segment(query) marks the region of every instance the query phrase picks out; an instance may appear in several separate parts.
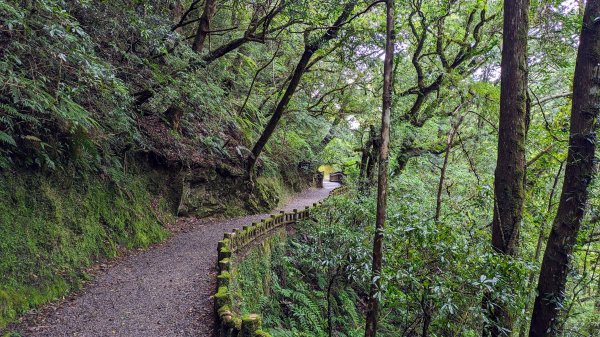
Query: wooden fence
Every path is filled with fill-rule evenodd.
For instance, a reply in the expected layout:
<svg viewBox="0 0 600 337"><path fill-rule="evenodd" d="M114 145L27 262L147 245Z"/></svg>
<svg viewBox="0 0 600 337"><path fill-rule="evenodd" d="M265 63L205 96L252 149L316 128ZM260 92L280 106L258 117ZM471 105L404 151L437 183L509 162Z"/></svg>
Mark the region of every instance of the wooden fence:
<svg viewBox="0 0 600 337"><path fill-rule="evenodd" d="M233 255L251 246L254 242L277 228L292 224L309 217L312 209L319 206L323 202L319 202L300 210L294 209L292 213L282 211L278 214L274 214L269 218L254 223L241 229L237 229L230 233L225 233L223 240L218 242L218 267L217 286L218 290L214 297L219 336L226 337L266 337L270 335L262 330L261 317L257 314L253 314L241 316L234 312L234 305L230 290L232 271ZM342 194L348 191L347 185L333 189L328 196L334 196Z"/></svg>

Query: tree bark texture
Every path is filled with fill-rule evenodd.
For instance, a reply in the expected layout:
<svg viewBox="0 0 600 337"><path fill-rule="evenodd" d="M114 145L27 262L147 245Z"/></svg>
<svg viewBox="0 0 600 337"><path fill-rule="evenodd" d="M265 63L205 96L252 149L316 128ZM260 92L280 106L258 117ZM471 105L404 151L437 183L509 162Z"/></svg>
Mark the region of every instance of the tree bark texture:
<svg viewBox="0 0 600 337"><path fill-rule="evenodd" d="M502 47L500 113L497 166L495 172L494 190L495 196L492 229L492 245L496 252L513 256L517 254L517 246L525 193L525 175L526 171L525 152L525 141L527 129L527 81L528 77L527 62L527 47L529 0L504 1L503 49ZM509 311L506 303L489 298L484 300L484 306L487 311L488 322L484 327L484 336L504 336L507 332L512 330L514 319Z"/></svg>
<svg viewBox="0 0 600 337"><path fill-rule="evenodd" d="M197 31L193 43L192 48L196 53L201 53L204 47L204 44L208 35L210 31L210 22L215 13L216 7L216 0L206 0L203 12L200 18Z"/></svg>
<svg viewBox="0 0 600 337"><path fill-rule="evenodd" d="M380 154L381 149L381 140L378 134L374 132L372 134L373 140L371 144L372 146L370 151L368 155L368 161L366 169L366 177L365 182L367 190L368 190L370 186L374 184L374 176L375 168L378 162Z"/></svg>
<svg viewBox="0 0 600 337"><path fill-rule="evenodd" d="M540 226L538 233L538 238L534 255L533 262L539 263L542 251L542 247L545 240L546 224L554 204L554 198L564 165L564 160L560 164L558 171L554 178L553 184L549 198L547 208ZM531 305L535 297L535 292L533 288L536 274L533 269L529 273L528 279L526 284L527 296L523 313L526 315L530 315ZM529 329L529 321L523 318L519 332L519 337L525 337L528 333ZM528 162L528 166L531 161L530 159Z"/></svg>
<svg viewBox="0 0 600 337"><path fill-rule="evenodd" d="M371 133L370 131L366 143L361 150L361 159L359 169L359 185L363 184L366 178L367 174L366 175L369 158L370 151L373 144L373 139Z"/></svg>
<svg viewBox="0 0 600 337"><path fill-rule="evenodd" d="M365 337L375 337L377 330L377 325L379 309L379 295L381 283L381 277L383 250L383 233L386 215L387 192L388 186L389 141L390 133L390 124L392 104L392 80L394 48L394 0L386 0L386 35L385 56L384 61L382 113L381 138L379 161L377 205L376 221L373 245L372 268L372 274L370 290L367 307L365 333Z"/></svg>
<svg viewBox="0 0 600 337"><path fill-rule="evenodd" d="M183 15L183 7L181 1L182 0L177 0L172 4L173 20L174 25L178 25L180 22ZM174 29L176 32L181 34L182 32L182 27L178 27Z"/></svg>
<svg viewBox="0 0 600 337"><path fill-rule="evenodd" d="M574 77L569 146L562 191L557 212L548 240L542 263L533 312L529 337L555 336L561 305L563 301L569 265L588 199L588 187L594 175L594 156L596 145L596 121L600 108L600 1L590 0L586 4Z"/></svg>

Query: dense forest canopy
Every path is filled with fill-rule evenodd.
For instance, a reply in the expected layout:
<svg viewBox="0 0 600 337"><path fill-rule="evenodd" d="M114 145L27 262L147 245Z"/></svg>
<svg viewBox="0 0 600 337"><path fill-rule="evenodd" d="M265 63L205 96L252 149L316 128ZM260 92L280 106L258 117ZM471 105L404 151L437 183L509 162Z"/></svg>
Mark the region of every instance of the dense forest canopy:
<svg viewBox="0 0 600 337"><path fill-rule="evenodd" d="M316 227L301 227L287 258L279 261L278 268L297 278L296 292L305 296L316 290L314 302L334 301L333 309L306 304L293 307L327 319L305 325L308 314L285 312L277 303L290 300L285 289L276 288L272 302L262 304L275 335L361 335L367 322L367 335L417 336L600 336L600 185L593 179L600 78L600 3L596 0L319 0L158 0L152 1L0 0L0 170L7 175L27 173L72 177L98 176L122 186L136 160L175 171L214 168L225 177L246 182L239 187L275 200L279 185L297 185L324 164L344 172L354 192L333 202L337 212L318 214ZM0 295L34 282L13 262L0 263ZM42 300L2 308L1 317L10 319ZM373 235L379 243L379 270L371 260ZM39 252L15 250L8 245L0 251L35 256ZM314 250L315 242L323 243L325 251ZM388 137L384 112L390 112Z"/></svg>

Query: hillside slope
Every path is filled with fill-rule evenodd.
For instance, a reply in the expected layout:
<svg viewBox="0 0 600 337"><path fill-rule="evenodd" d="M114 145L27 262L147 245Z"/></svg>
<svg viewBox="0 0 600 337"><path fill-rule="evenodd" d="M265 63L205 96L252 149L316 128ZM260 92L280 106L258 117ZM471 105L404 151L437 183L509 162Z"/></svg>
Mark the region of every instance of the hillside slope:
<svg viewBox="0 0 600 337"><path fill-rule="evenodd" d="M277 206L284 194L305 188L312 180L311 152L302 144L283 151L274 146L259 168L261 175L250 184L243 161L257 129L237 112L240 99L235 93L245 90L245 83L234 84L227 60L210 69L197 65L201 57L192 51L181 34L172 31L174 8L167 2L139 3L42 0L44 1L0 1L0 162L0 328L30 308L62 296L79 287L88 276L85 271L91 264L117 255L124 249L145 248L168 237L165 225L177 215L210 216L233 216L265 211Z"/></svg>

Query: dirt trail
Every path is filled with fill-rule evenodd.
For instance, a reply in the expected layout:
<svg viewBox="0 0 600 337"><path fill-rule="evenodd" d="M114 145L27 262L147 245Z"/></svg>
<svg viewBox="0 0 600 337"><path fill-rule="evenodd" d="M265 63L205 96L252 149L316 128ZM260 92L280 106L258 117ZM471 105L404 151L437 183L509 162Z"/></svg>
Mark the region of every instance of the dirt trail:
<svg viewBox="0 0 600 337"><path fill-rule="evenodd" d="M213 296L216 285L216 246L223 233L269 216L268 213L225 220L215 220L185 219L192 224L187 231L176 234L165 243L147 251L127 257L114 266L102 272L78 295L62 303L55 308L45 310L16 328L24 337L53 336L77 336L81 337L112 336L134 337L139 336L157 337L162 336L214 336ZM326 182L323 189L312 188L292 198L281 210L301 209L326 197L338 184Z"/></svg>

